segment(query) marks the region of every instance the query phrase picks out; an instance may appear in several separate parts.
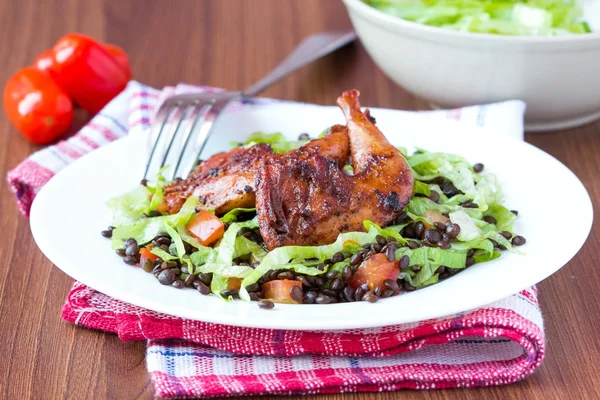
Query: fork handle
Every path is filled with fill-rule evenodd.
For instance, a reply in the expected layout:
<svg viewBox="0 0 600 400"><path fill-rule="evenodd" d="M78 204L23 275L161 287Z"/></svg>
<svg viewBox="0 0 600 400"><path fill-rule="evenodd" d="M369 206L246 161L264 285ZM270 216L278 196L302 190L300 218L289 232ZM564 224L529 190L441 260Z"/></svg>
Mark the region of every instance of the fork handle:
<svg viewBox="0 0 600 400"><path fill-rule="evenodd" d="M253 97L291 73L305 66L322 57L331 53L356 39L356 35L353 30L345 32L328 32L315 34L308 37L301 42L292 53L267 75L242 92L242 96L247 97Z"/></svg>

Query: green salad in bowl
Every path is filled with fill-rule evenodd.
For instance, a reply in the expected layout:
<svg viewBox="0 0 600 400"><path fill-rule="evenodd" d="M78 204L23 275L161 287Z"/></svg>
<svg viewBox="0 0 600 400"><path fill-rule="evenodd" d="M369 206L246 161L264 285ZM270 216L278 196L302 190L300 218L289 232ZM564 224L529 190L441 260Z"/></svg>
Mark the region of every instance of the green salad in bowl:
<svg viewBox="0 0 600 400"><path fill-rule="evenodd" d="M497 34L502 35L535 36L553 36L591 33L591 29L588 23L583 19L583 7L575 0L518 0L514 1L506 0L363 0L363 2L383 12L409 21L432 26L464 32Z"/></svg>

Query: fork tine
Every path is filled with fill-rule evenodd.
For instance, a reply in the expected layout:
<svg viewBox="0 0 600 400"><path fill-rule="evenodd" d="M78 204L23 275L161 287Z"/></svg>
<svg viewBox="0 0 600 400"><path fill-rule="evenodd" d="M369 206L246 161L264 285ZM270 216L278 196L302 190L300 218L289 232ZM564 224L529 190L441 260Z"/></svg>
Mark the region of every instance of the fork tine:
<svg viewBox="0 0 600 400"><path fill-rule="evenodd" d="M195 131L197 123L201 120L203 116L207 111L212 106L214 102L214 98L212 98L208 101L201 101L200 99L196 99L192 105L192 111L190 112L190 116L194 110L196 111L195 115L190 121L188 129L187 128L183 137L179 151L179 156L177 160L176 164L172 171L170 178L172 181L177 175L177 171L178 171L184 156L185 151L189 144L193 132Z"/></svg>
<svg viewBox="0 0 600 400"><path fill-rule="evenodd" d="M239 97L239 94L226 93L222 96L216 95L213 102L208 104L208 109L200 111L192 124L181 151L175 170L175 175L185 179L193 171L202 152L209 138L212 133L212 129L216 120L226 106L233 100ZM187 157L190 160L184 164L185 155L191 153L192 157ZM195 137L195 143L192 149L187 150L190 144ZM197 130L196 126L201 119L202 122Z"/></svg>
<svg viewBox="0 0 600 400"><path fill-rule="evenodd" d="M189 114L189 113L193 106L187 105L182 106L180 105L170 114L174 116L181 110L177 123L174 127L170 135L170 139L160 165L160 168L163 168L166 164L170 154L171 154L171 149L173 145L176 140L181 126ZM173 180L174 170L171 173L171 178L169 180Z"/></svg>
<svg viewBox="0 0 600 400"><path fill-rule="evenodd" d="M154 139L154 134L151 134L151 138L154 142L152 149L148 158L144 174L144 179L150 179L150 168L153 163L155 159L155 155L160 144L162 136L168 121L171 115L175 110L177 106L170 103L164 103L160 108L155 116L152 128L160 124L158 131L158 133Z"/></svg>

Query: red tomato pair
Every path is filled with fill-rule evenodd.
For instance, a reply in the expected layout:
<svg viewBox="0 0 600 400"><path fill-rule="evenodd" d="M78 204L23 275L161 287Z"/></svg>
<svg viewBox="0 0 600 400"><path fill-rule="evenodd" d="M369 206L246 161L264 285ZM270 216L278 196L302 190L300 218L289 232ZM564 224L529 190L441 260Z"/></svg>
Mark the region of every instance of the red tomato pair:
<svg viewBox="0 0 600 400"><path fill-rule="evenodd" d="M73 118L73 102L91 113L97 113L113 98L125 88L132 75L127 54L119 47L107 44L102 44L89 37L79 34L68 34L60 39L53 48L41 54L36 60L33 67L27 67L19 71L7 81L4 91L4 106L9 118L25 137L37 144L46 144L54 140L67 130Z"/></svg>

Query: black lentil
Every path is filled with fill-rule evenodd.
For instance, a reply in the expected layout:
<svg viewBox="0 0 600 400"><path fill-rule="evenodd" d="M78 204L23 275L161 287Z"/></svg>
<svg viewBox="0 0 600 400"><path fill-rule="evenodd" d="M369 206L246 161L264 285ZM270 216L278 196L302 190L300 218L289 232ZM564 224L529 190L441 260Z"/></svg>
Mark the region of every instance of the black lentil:
<svg viewBox="0 0 600 400"><path fill-rule="evenodd" d="M473 165L473 170L477 173L478 173L482 172L484 168L484 164L480 163L475 163L477 164Z"/></svg>
<svg viewBox="0 0 600 400"><path fill-rule="evenodd" d="M439 221L434 223L435 228L441 232L445 232L446 228L447 228L445 224Z"/></svg>
<svg viewBox="0 0 600 400"><path fill-rule="evenodd" d="M466 262L466 267L473 266L471 265L475 264L475 261L473 257L467 257Z"/></svg>
<svg viewBox="0 0 600 400"><path fill-rule="evenodd" d="M193 274L190 274L185 277L184 284L187 288L188 287L192 286L196 278L195 277Z"/></svg>
<svg viewBox="0 0 600 400"><path fill-rule="evenodd" d="M410 259L408 255L404 255L400 258L399 262L399 265L401 269L407 269L410 263Z"/></svg>
<svg viewBox="0 0 600 400"><path fill-rule="evenodd" d="M408 214L406 212L402 212L401 214L397 216L395 220L395 224L400 225L404 224L405 223L409 220Z"/></svg>
<svg viewBox="0 0 600 400"><path fill-rule="evenodd" d="M388 247L385 252L386 257L389 262L393 262L395 259L395 249L392 247Z"/></svg>
<svg viewBox="0 0 600 400"><path fill-rule="evenodd" d="M344 285L343 281L339 278L335 278L330 284L330 289L335 290L341 290Z"/></svg>
<svg viewBox="0 0 600 400"><path fill-rule="evenodd" d="M349 266L345 266L342 271L342 278L345 282L346 281L352 277L352 271L350 267Z"/></svg>
<svg viewBox="0 0 600 400"><path fill-rule="evenodd" d="M459 225L454 223L451 223L447 224L446 232L445 232L447 236L451 239L453 239L457 238L460 233L461 229Z"/></svg>
<svg viewBox="0 0 600 400"><path fill-rule="evenodd" d="M439 248L443 249L447 249L451 248L451 244L447 241L442 240L437 243L437 244Z"/></svg>
<svg viewBox="0 0 600 400"><path fill-rule="evenodd" d="M337 270L333 270L328 272L325 274L326 279L330 279L329 280L336 278L339 273Z"/></svg>
<svg viewBox="0 0 600 400"><path fill-rule="evenodd" d="M125 256L123 259L124 264L133 265L137 264L138 261L137 260L134 256Z"/></svg>
<svg viewBox="0 0 600 400"><path fill-rule="evenodd" d="M506 231L501 231L500 233L505 239L510 240L512 236L512 234L510 232Z"/></svg>
<svg viewBox="0 0 600 400"><path fill-rule="evenodd" d="M343 290L343 295L346 300L350 302L354 301L354 288L353 290L350 286L346 286Z"/></svg>
<svg viewBox="0 0 600 400"><path fill-rule="evenodd" d="M468 202L461 203L461 206L465 208L479 208L479 205L471 201L466 201Z"/></svg>
<svg viewBox="0 0 600 400"><path fill-rule="evenodd" d="M371 248L374 253L378 253L381 252L382 248L382 246L378 243L373 243L372 245L371 243Z"/></svg>
<svg viewBox="0 0 600 400"><path fill-rule="evenodd" d="M303 301L304 304L312 304L314 303L317 296L317 293L318 292L310 290L312 291L309 291L304 294Z"/></svg>
<svg viewBox="0 0 600 400"><path fill-rule="evenodd" d="M451 181L446 181L440 185L440 187L443 193L448 197L452 197L460 193L460 192Z"/></svg>
<svg viewBox="0 0 600 400"><path fill-rule="evenodd" d="M421 270L421 266L417 265L413 265L409 267L411 268L410 269L415 272L419 272Z"/></svg>
<svg viewBox="0 0 600 400"><path fill-rule="evenodd" d="M140 248L137 243L137 242L133 243L132 243L125 248L125 255L130 256L135 256L135 255L140 253Z"/></svg>
<svg viewBox="0 0 600 400"><path fill-rule="evenodd" d="M280 280L289 280L294 279L295 276L293 272L287 271L286 272L282 272L277 275L277 278Z"/></svg>
<svg viewBox="0 0 600 400"><path fill-rule="evenodd" d="M121 248L116 250L115 249L116 254L120 256L121 257L125 257L125 250Z"/></svg>
<svg viewBox="0 0 600 400"><path fill-rule="evenodd" d="M308 133L302 133L298 136L298 140L301 141L311 140L310 139L310 137Z"/></svg>
<svg viewBox="0 0 600 400"><path fill-rule="evenodd" d="M495 218L491 216L485 216L481 219L484 221L490 224L494 224L494 226L497 222Z"/></svg>
<svg viewBox="0 0 600 400"><path fill-rule="evenodd" d="M437 191L433 190L430 191L429 199L437 203L440 199L440 195Z"/></svg>
<svg viewBox="0 0 600 400"><path fill-rule="evenodd" d="M331 259L333 262L334 263L340 262L344 260L345 257L344 257L343 253L339 252L336 252Z"/></svg>
<svg viewBox="0 0 600 400"><path fill-rule="evenodd" d="M381 286L376 286L374 290L373 289L373 294L374 294L379 297L381 295L382 291Z"/></svg>
<svg viewBox="0 0 600 400"><path fill-rule="evenodd" d="M185 285L184 286L184 281L183 281L180 279L176 279L172 284L172 286L178 289L182 289Z"/></svg>
<svg viewBox="0 0 600 400"><path fill-rule="evenodd" d="M111 230L109 226L109 229L108 229L101 231L101 235L106 238L111 238L112 236L112 228Z"/></svg>
<svg viewBox="0 0 600 400"><path fill-rule="evenodd" d="M210 287L206 285L200 281L199 281L196 287L198 291L199 292L203 295L209 295L211 292Z"/></svg>
<svg viewBox="0 0 600 400"><path fill-rule="evenodd" d="M350 265L355 266L361 263L363 258L362 255L362 253L356 253L358 254L354 254L350 259Z"/></svg>
<svg viewBox="0 0 600 400"><path fill-rule="evenodd" d="M318 304L327 304L331 303L331 298L328 296L323 294L319 294L315 299L315 303Z"/></svg>
<svg viewBox="0 0 600 400"><path fill-rule="evenodd" d="M304 294L302 289L300 287L296 286L292 286L289 294L292 299L297 302L301 302Z"/></svg>
<svg viewBox="0 0 600 400"><path fill-rule="evenodd" d="M383 236L379 235L377 235L376 238L375 237L377 243L381 246L385 246L387 244L387 240Z"/></svg>
<svg viewBox="0 0 600 400"><path fill-rule="evenodd" d="M399 289L398 283L394 280L390 279L386 279L385 281L384 279L384 286L388 289L393 291L393 292Z"/></svg>
<svg viewBox="0 0 600 400"><path fill-rule="evenodd" d="M226 298L230 296L233 297L237 297L239 292L238 290L234 289L227 289L222 291L221 290L220 295L225 298Z"/></svg>
<svg viewBox="0 0 600 400"><path fill-rule="evenodd" d="M434 229L429 229L425 232L425 236L428 241L432 243L436 243L440 241L442 237L441 233L438 230Z"/></svg>
<svg viewBox="0 0 600 400"><path fill-rule="evenodd" d="M408 282L404 282L402 289L406 291L414 291L416 288L409 283Z"/></svg>
<svg viewBox="0 0 600 400"><path fill-rule="evenodd" d="M268 300L261 300L258 302L258 306L263 309L271 309L274 307L274 303L272 301Z"/></svg>
<svg viewBox="0 0 600 400"><path fill-rule="evenodd" d="M415 249L420 247L419 243L417 242L412 241L408 241L407 246L411 249Z"/></svg>
<svg viewBox="0 0 600 400"><path fill-rule="evenodd" d="M422 236L425 230L424 224L423 223L419 221L420 222L415 223L414 231L415 235L415 237L420 238L422 238Z"/></svg>
<svg viewBox="0 0 600 400"><path fill-rule="evenodd" d="M516 210L511 210L512 213L516 216L518 216L519 212Z"/></svg>
<svg viewBox="0 0 600 400"><path fill-rule="evenodd" d="M140 266L146 272L152 272L154 268L154 264L150 259L144 258L144 259Z"/></svg>
<svg viewBox="0 0 600 400"><path fill-rule="evenodd" d="M158 279L161 284L166 285L170 285L177 279L177 275L173 270L169 269L165 270L164 270L159 274Z"/></svg>
<svg viewBox="0 0 600 400"><path fill-rule="evenodd" d="M511 243L515 246L520 246L526 243L526 239L522 236L518 235L514 237L513 236Z"/></svg>

